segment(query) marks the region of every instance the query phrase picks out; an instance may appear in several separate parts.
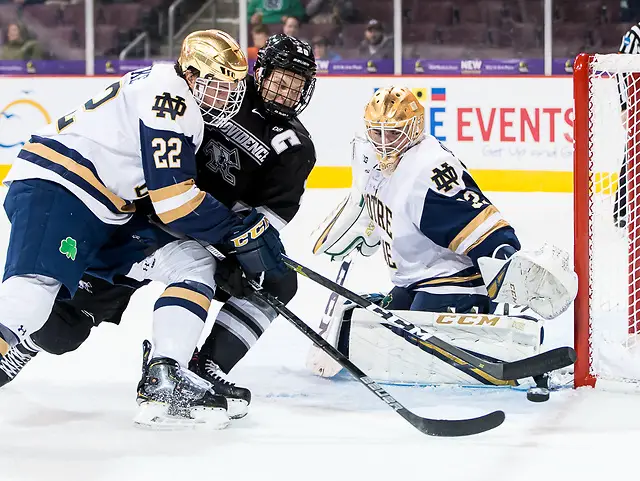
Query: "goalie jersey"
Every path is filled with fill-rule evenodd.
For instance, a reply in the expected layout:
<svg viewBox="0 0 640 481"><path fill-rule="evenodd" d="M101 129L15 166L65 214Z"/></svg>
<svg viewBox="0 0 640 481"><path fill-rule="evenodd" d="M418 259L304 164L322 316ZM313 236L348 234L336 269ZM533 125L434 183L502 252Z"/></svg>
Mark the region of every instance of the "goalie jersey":
<svg viewBox="0 0 640 481"><path fill-rule="evenodd" d="M237 217L225 206L196 186L196 153L202 141L204 129L203 118L185 80L178 75L171 64L160 64L128 73L96 96L34 134L19 154L5 182L36 178L58 183L73 193L102 221L109 224L123 224L131 219L137 199L149 196L155 212L162 222L174 230L211 243L218 243L237 221Z"/></svg>
<svg viewBox="0 0 640 481"><path fill-rule="evenodd" d="M433 136L427 137L405 152L394 173L389 177L384 177L376 164L367 168L376 158L376 151L363 139L354 140L354 172L362 172L364 177L356 182L363 191L367 211L380 236L384 256L394 285L435 294L487 294L477 263L479 257L490 256L501 246L507 244L519 251L520 245L513 229L480 190L462 163L442 144Z"/></svg>

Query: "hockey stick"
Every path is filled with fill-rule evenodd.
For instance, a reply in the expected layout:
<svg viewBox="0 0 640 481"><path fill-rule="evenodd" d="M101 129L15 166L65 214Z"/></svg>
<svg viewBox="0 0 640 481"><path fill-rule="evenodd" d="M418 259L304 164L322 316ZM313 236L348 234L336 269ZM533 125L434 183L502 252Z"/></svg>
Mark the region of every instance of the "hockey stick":
<svg viewBox="0 0 640 481"><path fill-rule="evenodd" d="M456 347L434 336L427 331L399 317L387 310L375 304L293 260L284 254L283 259L286 265L296 272L335 292L341 296L370 311L384 319L383 325L393 331L395 327L400 329L409 337L422 344L427 343L444 351L449 355L469 364L500 380L515 380L543 374L573 364L576 358L575 350L570 347L561 347L527 358L512 362L491 362L474 355L467 351Z"/></svg>
<svg viewBox="0 0 640 481"><path fill-rule="evenodd" d="M478 434L495 428L501 425L505 419L504 411L495 411L477 418L454 420L444 420L425 418L418 416L407 409L380 386L372 380L346 357L324 339L294 314L277 298L263 291L261 286L253 281L249 281L257 296L266 302L293 325L316 345L320 348L401 416L422 433L433 436L457 437ZM207 243L200 242L203 247L219 260L226 258L219 250Z"/></svg>
<svg viewBox="0 0 640 481"><path fill-rule="evenodd" d="M342 367L325 354L323 350L314 344L313 344L307 357L306 365L309 370L315 374L322 377L332 377L339 373ZM331 319L339 298L339 295L332 290L319 325L319 334L325 339L332 338L339 335L337 332L328 332L331 326ZM352 262L351 258L348 257L343 260L336 277L336 282L341 285L345 283L348 272Z"/></svg>
<svg viewBox="0 0 640 481"><path fill-rule="evenodd" d="M285 318L316 345L337 362L360 382L381 399L414 427L424 434L435 436L453 437L477 434L496 428L504 422L505 416L504 411L497 411L475 418L456 420L433 419L421 417L410 411L394 398L384 389L369 377L346 357L324 339L286 307L282 302L272 295L261 290L260 286L251 281L257 296L274 308L276 312Z"/></svg>

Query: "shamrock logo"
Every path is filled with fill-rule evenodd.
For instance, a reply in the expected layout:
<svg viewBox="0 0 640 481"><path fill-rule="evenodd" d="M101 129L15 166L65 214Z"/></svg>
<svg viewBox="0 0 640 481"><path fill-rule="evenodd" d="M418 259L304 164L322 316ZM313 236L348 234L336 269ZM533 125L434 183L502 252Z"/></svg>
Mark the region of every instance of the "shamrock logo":
<svg viewBox="0 0 640 481"><path fill-rule="evenodd" d="M65 255L73 261L75 261L77 252L77 245L76 240L70 237L67 237L61 241L59 252Z"/></svg>

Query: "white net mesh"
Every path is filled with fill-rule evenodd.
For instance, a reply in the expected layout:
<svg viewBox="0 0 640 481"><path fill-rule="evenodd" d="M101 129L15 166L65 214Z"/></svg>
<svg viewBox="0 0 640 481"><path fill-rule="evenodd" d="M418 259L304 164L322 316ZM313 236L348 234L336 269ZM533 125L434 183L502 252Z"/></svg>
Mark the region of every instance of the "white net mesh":
<svg viewBox="0 0 640 481"><path fill-rule="evenodd" d="M640 382L640 246L640 55L594 55L589 70L589 150L588 166L589 172L589 231L581 234L589 236L589 270L590 374L596 376L598 385L606 381L619 381L631 383Z"/></svg>

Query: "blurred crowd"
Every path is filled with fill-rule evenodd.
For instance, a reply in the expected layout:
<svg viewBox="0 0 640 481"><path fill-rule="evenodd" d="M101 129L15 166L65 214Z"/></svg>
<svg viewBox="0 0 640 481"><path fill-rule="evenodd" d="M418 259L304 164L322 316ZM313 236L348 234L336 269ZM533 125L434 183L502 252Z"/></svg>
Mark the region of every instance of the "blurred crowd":
<svg viewBox="0 0 640 481"><path fill-rule="evenodd" d="M403 58L501 58L542 57L543 47L544 0L402 0ZM249 58L254 58L269 36L279 32L300 37L312 45L316 58L323 60L357 59L373 60L394 58L393 24L393 0L248 0L248 18L238 20L238 0L216 0L213 4L219 16L234 17L231 22L222 26L213 17L210 27L222 27L237 35L238 21L247 21L250 34ZM0 0L0 59L25 60L45 58L82 58L84 43L84 0ZM640 20L640 0L553 0L554 57L570 57L581 51L613 52L617 50L622 36L631 25ZM152 57L167 57L167 11L173 0L96 0L95 46L98 58L114 58L142 32L152 41ZM178 11L177 26L188 25L207 0L183 0Z"/></svg>

